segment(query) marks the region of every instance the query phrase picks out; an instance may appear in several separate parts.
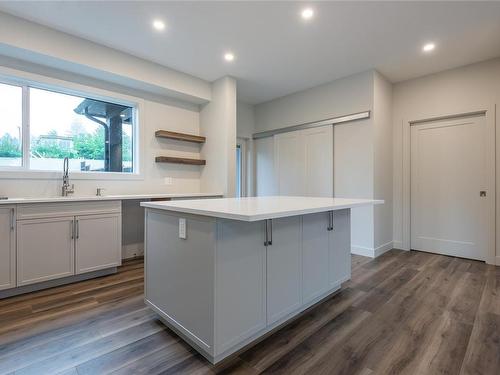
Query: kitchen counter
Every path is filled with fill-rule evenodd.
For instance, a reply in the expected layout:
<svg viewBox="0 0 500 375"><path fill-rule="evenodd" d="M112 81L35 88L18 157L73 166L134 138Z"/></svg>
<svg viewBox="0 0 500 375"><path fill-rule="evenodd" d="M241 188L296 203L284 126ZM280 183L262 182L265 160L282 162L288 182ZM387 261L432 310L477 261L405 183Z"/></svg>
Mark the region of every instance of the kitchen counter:
<svg viewBox="0 0 500 375"><path fill-rule="evenodd" d="M92 196L44 197L13 198L5 199L0 200L0 205L18 204L39 203L75 202L94 201L132 200L161 199L193 198L201 198L222 197L223 193L164 193L166 194L158 193L154 193L150 194L132 194L114 195Z"/></svg>
<svg viewBox="0 0 500 375"><path fill-rule="evenodd" d="M321 212L349 208L353 208L367 205L382 204L384 200L358 199L334 198L306 197L274 196L268 197L228 198L205 200L196 200L169 202L145 202L140 204L144 207L191 214L251 222L255 221Z"/></svg>
<svg viewBox="0 0 500 375"><path fill-rule="evenodd" d="M384 203L379 200L361 199L291 197L230 198L168 202L145 202L140 204L145 208L145 301L159 316L162 321L213 363L217 363L262 337L341 288L342 283L351 278L351 255L350 222L351 208Z"/></svg>

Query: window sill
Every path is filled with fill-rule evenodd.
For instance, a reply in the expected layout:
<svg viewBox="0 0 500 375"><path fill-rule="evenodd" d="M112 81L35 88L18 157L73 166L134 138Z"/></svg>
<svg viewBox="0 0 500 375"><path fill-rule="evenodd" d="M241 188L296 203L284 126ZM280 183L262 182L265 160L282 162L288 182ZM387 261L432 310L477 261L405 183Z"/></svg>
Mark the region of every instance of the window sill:
<svg viewBox="0 0 500 375"><path fill-rule="evenodd" d="M39 180L60 180L62 177L62 172L52 171L29 171L17 169L0 169L0 179L16 179ZM132 173L108 172L70 172L69 173L70 180L140 180L144 180L144 176L142 174Z"/></svg>

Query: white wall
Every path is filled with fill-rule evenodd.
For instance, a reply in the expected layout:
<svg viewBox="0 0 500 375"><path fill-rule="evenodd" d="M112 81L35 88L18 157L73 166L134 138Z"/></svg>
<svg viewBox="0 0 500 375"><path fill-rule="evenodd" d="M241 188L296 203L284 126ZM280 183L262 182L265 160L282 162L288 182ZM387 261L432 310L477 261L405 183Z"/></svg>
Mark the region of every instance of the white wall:
<svg viewBox="0 0 500 375"><path fill-rule="evenodd" d="M251 139L253 134L255 133L255 127L254 106L249 104L244 103L238 100L237 105L237 138Z"/></svg>
<svg viewBox="0 0 500 375"><path fill-rule="evenodd" d="M201 191L214 191L223 192L224 196L231 197L235 196L236 134L236 81L230 77L225 77L215 81L212 85L212 101L202 107L200 115L200 133L208 138L201 148L201 157L206 159L207 165L203 167L201 174Z"/></svg>
<svg viewBox="0 0 500 375"><path fill-rule="evenodd" d="M491 60L458 68L419 78L399 83L393 86L393 127L394 151L393 155L394 175L394 238L396 246L402 246L403 233L402 222L402 146L402 124L409 121L463 113L480 108L487 110L496 107L496 150L497 185L496 194L498 203L500 198L500 132L498 128L500 124L500 113L498 109L500 104L500 59ZM497 203L496 233L500 233L500 205ZM500 264L500 248L497 239L497 264Z"/></svg>
<svg viewBox="0 0 500 375"><path fill-rule="evenodd" d="M374 100L373 113L374 135L374 197L385 200L385 204L374 206L374 213L375 217L374 240L375 254L377 255L389 250L393 247L393 159L393 146L392 142L393 138L392 113L392 84L385 79L381 74L375 71L374 78Z"/></svg>
<svg viewBox="0 0 500 375"><path fill-rule="evenodd" d="M373 95L372 91L373 79L373 72L370 71L354 75L325 84L264 103L255 106L255 128L257 132L275 129L334 117L368 110L372 108Z"/></svg>

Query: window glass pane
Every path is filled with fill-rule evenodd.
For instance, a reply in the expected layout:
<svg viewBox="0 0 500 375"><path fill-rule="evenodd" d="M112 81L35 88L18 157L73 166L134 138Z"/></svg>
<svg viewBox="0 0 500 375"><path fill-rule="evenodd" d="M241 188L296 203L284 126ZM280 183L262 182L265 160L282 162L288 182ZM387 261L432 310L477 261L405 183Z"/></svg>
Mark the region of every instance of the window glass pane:
<svg viewBox="0 0 500 375"><path fill-rule="evenodd" d="M22 164L22 89L21 87L4 84L0 84L0 111L1 115L0 120L0 167L20 167Z"/></svg>
<svg viewBox="0 0 500 375"><path fill-rule="evenodd" d="M133 172L133 108L123 105L33 88L30 88L30 169L41 170L62 170L64 157L70 158L70 170L74 171L113 172Z"/></svg>

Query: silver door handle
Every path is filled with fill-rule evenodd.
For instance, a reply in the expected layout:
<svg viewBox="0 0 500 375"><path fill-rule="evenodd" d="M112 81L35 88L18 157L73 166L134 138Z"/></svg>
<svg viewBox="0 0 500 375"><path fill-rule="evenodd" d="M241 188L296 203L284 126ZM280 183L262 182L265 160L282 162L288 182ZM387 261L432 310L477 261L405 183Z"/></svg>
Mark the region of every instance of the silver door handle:
<svg viewBox="0 0 500 375"><path fill-rule="evenodd" d="M264 246L268 246L268 221L266 218L265 223L265 237Z"/></svg>
<svg viewBox="0 0 500 375"><path fill-rule="evenodd" d="M330 231L332 231L334 229L333 226L333 211L329 211L329 222L327 230Z"/></svg>
<svg viewBox="0 0 500 375"><path fill-rule="evenodd" d="M269 219L270 228L269 233L270 233L269 238L270 238L268 242L269 243L267 244L272 246L273 239L272 238L273 230L272 223L272 219Z"/></svg>
<svg viewBox="0 0 500 375"><path fill-rule="evenodd" d="M74 239L74 232L75 226L75 222L73 219L72 222L70 224L70 233L71 239Z"/></svg>
<svg viewBox="0 0 500 375"><path fill-rule="evenodd" d="M76 239L79 239L79 220L76 220Z"/></svg>
<svg viewBox="0 0 500 375"><path fill-rule="evenodd" d="M13 208L11 208L11 230L12 232L15 228L15 209Z"/></svg>

